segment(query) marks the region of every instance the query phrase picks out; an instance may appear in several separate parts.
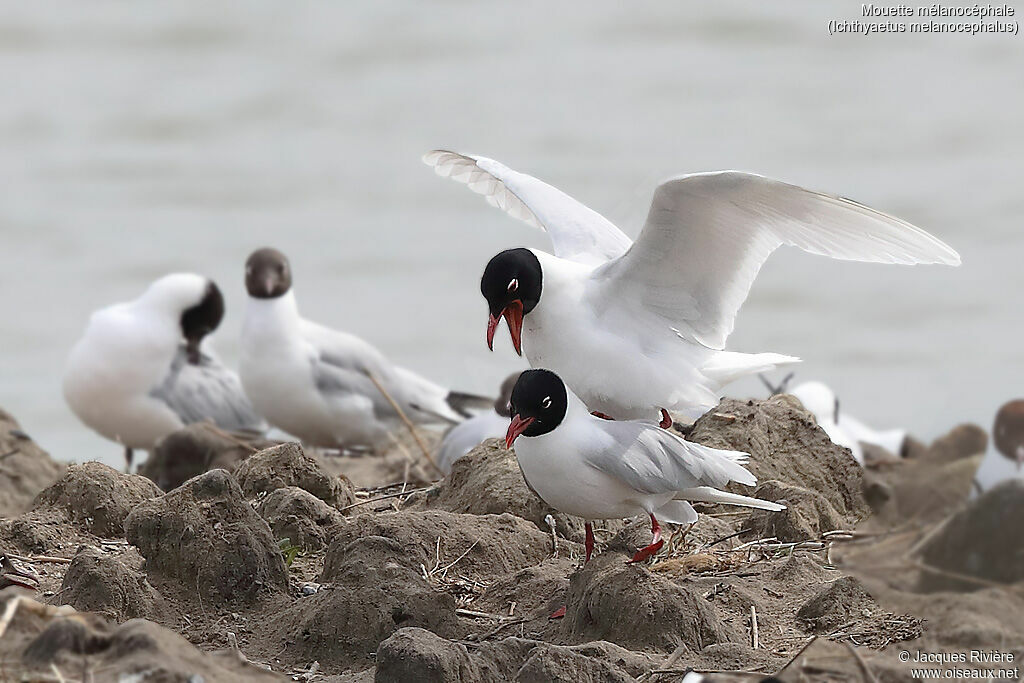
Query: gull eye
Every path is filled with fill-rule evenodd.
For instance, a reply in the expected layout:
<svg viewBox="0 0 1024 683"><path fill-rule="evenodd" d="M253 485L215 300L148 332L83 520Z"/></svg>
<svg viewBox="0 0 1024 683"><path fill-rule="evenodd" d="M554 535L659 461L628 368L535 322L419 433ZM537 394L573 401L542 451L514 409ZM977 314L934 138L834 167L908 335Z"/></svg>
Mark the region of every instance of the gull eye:
<svg viewBox="0 0 1024 683"><path fill-rule="evenodd" d="M507 287L507 291L511 293L512 292L516 292L518 288L518 280L514 278L509 282Z"/></svg>
<svg viewBox="0 0 1024 683"><path fill-rule="evenodd" d="M541 404L544 409L547 409L551 407L552 401L550 396L547 396L549 397L545 397L542 401Z"/></svg>

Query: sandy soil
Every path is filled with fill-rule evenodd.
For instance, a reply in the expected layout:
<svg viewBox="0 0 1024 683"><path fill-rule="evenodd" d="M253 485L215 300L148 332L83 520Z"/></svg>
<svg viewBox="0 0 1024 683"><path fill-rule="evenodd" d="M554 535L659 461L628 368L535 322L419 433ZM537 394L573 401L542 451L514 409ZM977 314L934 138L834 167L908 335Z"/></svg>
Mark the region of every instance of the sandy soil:
<svg viewBox="0 0 1024 683"><path fill-rule="evenodd" d="M513 457L496 439L457 462L448 480L432 483L431 467L414 440L403 435L389 456L353 458L304 453L297 444L242 444L193 427L168 439L139 477L95 463L65 466L56 463L0 411L0 551L9 558L0 582L0 680L130 681L674 681L692 667L715 681L752 681L772 675L783 681L914 681L899 652L957 653L979 648L1024 656L1024 485L1005 485L968 505L971 478L986 437L978 427L962 425L931 445L911 444L904 458L876 452L867 471L831 442L796 401L785 395L765 401L726 401L695 423L688 439L747 451L760 482L755 495L789 504L779 514L704 505L700 521L686 536L680 533L647 565L627 565L630 554L649 540L643 521L609 520L598 529L599 553L582 566L582 524L546 507L527 490Z"/></svg>

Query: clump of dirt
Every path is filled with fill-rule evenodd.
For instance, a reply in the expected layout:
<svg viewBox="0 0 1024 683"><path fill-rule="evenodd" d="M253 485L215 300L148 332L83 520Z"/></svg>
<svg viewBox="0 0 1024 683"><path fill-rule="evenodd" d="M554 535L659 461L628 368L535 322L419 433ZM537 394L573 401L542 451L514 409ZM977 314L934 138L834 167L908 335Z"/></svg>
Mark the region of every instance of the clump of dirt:
<svg viewBox="0 0 1024 683"><path fill-rule="evenodd" d="M421 564L429 573L444 574L447 567L456 568L458 574L473 579L502 575L542 561L550 552L550 538L522 519L509 514L497 515L463 515L434 510L361 515L337 531L328 549L320 579L325 583L343 580L354 556L369 564L395 563L420 571Z"/></svg>
<svg viewBox="0 0 1024 683"><path fill-rule="evenodd" d="M809 631L817 633L827 633L850 621L872 616L878 608L874 600L858 579L847 575L832 582L800 607L796 615Z"/></svg>
<svg viewBox="0 0 1024 683"><path fill-rule="evenodd" d="M347 479L328 475L315 459L306 455L299 444L291 442L279 445L256 453L240 464L235 473L242 490L246 495L253 496L289 486L294 486L305 490L330 505L338 508L346 506L355 501L354 489Z"/></svg>
<svg viewBox="0 0 1024 683"><path fill-rule="evenodd" d="M760 482L776 481L815 492L824 497L836 512L850 524L857 522L870 512L863 497L863 471L847 449L835 445L793 396L781 395L764 401L724 399L717 407L697 420L687 438L705 445L742 451L751 454L747 468L757 476ZM749 488L731 484L730 491L750 495Z"/></svg>
<svg viewBox="0 0 1024 683"><path fill-rule="evenodd" d="M147 561L147 571L195 588L202 597L221 601L252 600L265 591L286 587L288 582L283 558L267 524L243 498L241 490L230 474L223 470L213 470L187 482L177 489L159 498L139 505L125 521L127 540L138 548Z"/></svg>
<svg viewBox="0 0 1024 683"><path fill-rule="evenodd" d="M139 474L153 480L163 491L170 491L190 479L213 469L222 469L233 473L238 465L252 454L281 443L267 439L243 440L212 427L209 423L202 422L189 425L161 439L139 470Z"/></svg>
<svg viewBox="0 0 1024 683"><path fill-rule="evenodd" d="M783 542L794 542L820 538L822 533L848 527L850 523L832 505L826 497L814 490L772 480L760 484L754 492L754 497L781 502L787 506L785 510L777 511L753 510L744 528L747 534L757 538L767 538L774 537Z"/></svg>
<svg viewBox="0 0 1024 683"><path fill-rule="evenodd" d="M276 622L281 625L276 633L277 639L285 644L285 656L303 661L317 661L339 667L364 666L369 656L378 649L379 644L401 627L418 626L444 637L460 637L464 632L455 615L456 602L451 594L437 590L417 571L390 561L378 564L373 557L354 555L335 567L335 578L330 586L325 586L312 596L303 598L292 607L277 615Z"/></svg>
<svg viewBox="0 0 1024 683"><path fill-rule="evenodd" d="M113 681L143 680L181 683L201 681L208 683L234 683L242 680L257 683L282 680L278 675L246 662L235 652L202 652L179 635L150 621L135 618L119 626L111 624L98 615L62 611L29 600L18 605L9 628L0 641L0 660L5 661L4 670L10 672L10 662L16 662L20 680L68 680L60 673L79 672L93 681L93 672L103 672L96 680ZM19 594L1 591L0 606L6 606L9 600Z"/></svg>
<svg viewBox="0 0 1024 683"><path fill-rule="evenodd" d="M555 521L558 535L580 543L584 539L583 522L552 509L527 487L514 454L504 447L502 439L490 439L453 463L449 475L432 489L423 495L421 507L478 515L510 513L529 521L543 531L550 530L544 518L550 514Z"/></svg>
<svg viewBox="0 0 1024 683"><path fill-rule="evenodd" d="M673 649L684 642L696 652L710 644L730 640L731 634L703 599L686 586L650 572L643 567L625 564L626 557L617 553L607 553L596 557L581 570L570 577L570 585L566 598L567 609L563 627L566 637L575 642L598 639L611 641L624 647L641 650L652 647Z"/></svg>
<svg viewBox="0 0 1024 683"><path fill-rule="evenodd" d="M21 429L17 421L8 413L0 408L0 517L14 516L28 509L37 493L58 479L64 471L64 465L56 462L25 433Z"/></svg>
<svg viewBox="0 0 1024 683"><path fill-rule="evenodd" d="M307 491L298 487L290 486L275 490L264 498L257 507L257 512L267 521L274 536L278 540L289 539L291 544L309 550L317 551L326 547L328 540L335 532L334 527L345 522L343 515L337 510Z"/></svg>
<svg viewBox="0 0 1024 683"><path fill-rule="evenodd" d="M1024 580L1024 527L1020 524L1024 516L1024 480L1012 479L992 488L947 522L941 530L929 540L922 550L923 559L930 565L948 573L922 572L919 586L926 591L952 590L961 591L976 590L985 586L985 582L1009 584Z"/></svg>
<svg viewBox="0 0 1024 683"><path fill-rule="evenodd" d="M34 501L33 509L49 508L61 508L71 521L93 534L107 538L115 538L124 536L124 522L129 513L140 503L161 496L162 492L149 479L136 475L122 473L106 465L96 462L69 465L63 477L40 493Z"/></svg>
<svg viewBox="0 0 1024 683"><path fill-rule="evenodd" d="M149 584L144 574L129 568L114 556L92 547L83 546L75 556L64 576L59 593L61 603L70 605L77 610L100 613L115 621L123 621L129 618L152 616L160 597L156 590Z"/></svg>
<svg viewBox="0 0 1024 683"><path fill-rule="evenodd" d="M467 683L481 680L480 672L464 645L446 640L429 631L415 627L404 627L380 643L376 656L375 683L405 683L411 681L430 681L440 683Z"/></svg>

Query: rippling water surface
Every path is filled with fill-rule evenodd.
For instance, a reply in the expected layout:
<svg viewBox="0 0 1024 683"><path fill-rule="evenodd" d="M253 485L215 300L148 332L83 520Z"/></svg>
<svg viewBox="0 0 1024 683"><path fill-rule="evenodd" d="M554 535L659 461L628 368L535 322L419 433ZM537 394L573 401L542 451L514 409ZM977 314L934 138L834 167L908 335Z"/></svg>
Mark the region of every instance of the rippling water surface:
<svg viewBox="0 0 1024 683"><path fill-rule="evenodd" d="M954 244L965 260L962 269L885 267L833 262L796 253L777 253L762 270L729 344L734 350L786 352L806 359L798 377L831 382L851 412L879 426L903 425L926 438L963 419L986 425L1003 399L1024 394L1023 291L1024 42L1006 36L828 36L825 26L833 18L856 18L861 6L853 2L729 3L404 3L375 1L335 3L8 3L0 33L0 179L0 404L58 458L120 461L120 451L79 425L60 397L62 360L94 308L133 296L168 270L195 270L217 279L228 297L229 313L214 341L224 358L235 362L243 299L242 262L252 248L272 243L292 256L300 305L306 315L366 337L396 360L462 389L488 392L519 362L504 336L492 355L484 347L485 307L476 287L485 260L505 246L546 246L544 236L494 210L466 190L434 176L418 157L438 145L484 154L548 180L606 215L632 236L639 232L655 182L672 173L730 167L752 170L844 194L906 218ZM759 383L747 380L730 393L762 394Z"/></svg>

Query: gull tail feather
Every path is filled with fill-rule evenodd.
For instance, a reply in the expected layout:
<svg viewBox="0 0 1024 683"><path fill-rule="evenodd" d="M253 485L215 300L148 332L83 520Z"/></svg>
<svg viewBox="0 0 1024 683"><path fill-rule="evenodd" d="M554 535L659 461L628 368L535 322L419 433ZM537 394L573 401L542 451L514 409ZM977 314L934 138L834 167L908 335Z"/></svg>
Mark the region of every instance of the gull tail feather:
<svg viewBox="0 0 1024 683"><path fill-rule="evenodd" d="M747 375L771 371L779 367L802 362L799 358L776 353L763 353L751 354L727 351L718 351L701 368L702 373L708 378L722 386Z"/></svg>
<svg viewBox="0 0 1024 683"><path fill-rule="evenodd" d="M449 407L464 418L469 418L475 413L482 412L493 408L495 401L494 397L487 397L456 391L449 391L445 400Z"/></svg>
<svg viewBox="0 0 1024 683"><path fill-rule="evenodd" d="M680 492L676 497L692 502L726 504L772 511L778 511L786 509L785 505L719 490L711 487L702 487L688 488Z"/></svg>

